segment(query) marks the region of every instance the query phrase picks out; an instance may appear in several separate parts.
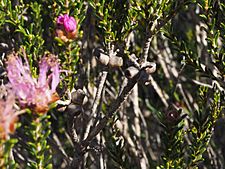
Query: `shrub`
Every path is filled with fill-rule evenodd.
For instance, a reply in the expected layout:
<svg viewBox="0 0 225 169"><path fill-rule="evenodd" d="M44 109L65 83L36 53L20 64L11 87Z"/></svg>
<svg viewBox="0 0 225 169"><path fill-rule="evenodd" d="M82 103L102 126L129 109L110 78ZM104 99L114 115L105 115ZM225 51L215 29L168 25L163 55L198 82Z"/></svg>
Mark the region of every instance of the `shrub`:
<svg viewBox="0 0 225 169"><path fill-rule="evenodd" d="M47 168L125 168L129 169L162 168L207 168L217 169L224 168L224 141L223 137L224 121L223 113L224 109L224 83L225 63L224 59L225 47L225 2L217 0L182 0L178 1L164 0L157 1L123 0L76 0L39 1L29 0L0 0L0 52L1 56L0 69L1 86L0 101L0 164L1 168L32 168L36 169Z"/></svg>

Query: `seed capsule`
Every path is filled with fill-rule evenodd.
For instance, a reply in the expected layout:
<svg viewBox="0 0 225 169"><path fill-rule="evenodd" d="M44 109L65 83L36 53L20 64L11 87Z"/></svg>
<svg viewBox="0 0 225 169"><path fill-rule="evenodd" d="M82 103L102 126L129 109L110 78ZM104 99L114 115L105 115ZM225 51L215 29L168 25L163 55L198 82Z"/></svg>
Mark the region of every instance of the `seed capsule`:
<svg viewBox="0 0 225 169"><path fill-rule="evenodd" d="M79 89L77 90L73 92L72 91L71 97L72 95L71 102L78 105L82 105L83 103L84 98L85 96L85 92L81 89Z"/></svg>
<svg viewBox="0 0 225 169"><path fill-rule="evenodd" d="M156 70L156 64L153 62L148 62L144 63L141 67L141 71L139 79L139 82L145 85L148 85L151 81L151 74L155 72Z"/></svg>
<svg viewBox="0 0 225 169"><path fill-rule="evenodd" d="M125 71L125 76L129 79L133 78L136 74L137 76L137 74L139 71L136 67L132 66L128 67Z"/></svg>
<svg viewBox="0 0 225 169"><path fill-rule="evenodd" d="M73 104L74 103L72 103L68 105L65 111L66 112L67 112L71 117L80 115L83 111L83 110L82 106Z"/></svg>
<svg viewBox="0 0 225 169"><path fill-rule="evenodd" d="M121 67L123 64L123 58L121 57L115 56L113 56L109 58L109 63L107 64L111 67Z"/></svg>
<svg viewBox="0 0 225 169"><path fill-rule="evenodd" d="M175 124L178 120L180 117L180 113L182 112L175 110L171 110L167 112L166 115L166 121L171 124Z"/></svg>
<svg viewBox="0 0 225 169"><path fill-rule="evenodd" d="M145 70L141 70L139 80L138 79L139 83L146 85L150 84L151 80L151 75L146 72Z"/></svg>
<svg viewBox="0 0 225 169"><path fill-rule="evenodd" d="M144 69L145 70L147 74L151 74L155 72L156 70L156 63L152 62L147 62L142 65L142 69Z"/></svg>
<svg viewBox="0 0 225 169"><path fill-rule="evenodd" d="M109 56L103 53L105 52L101 49L98 49L98 48L94 50L93 54L100 63L106 66L107 64L108 66L109 60Z"/></svg>

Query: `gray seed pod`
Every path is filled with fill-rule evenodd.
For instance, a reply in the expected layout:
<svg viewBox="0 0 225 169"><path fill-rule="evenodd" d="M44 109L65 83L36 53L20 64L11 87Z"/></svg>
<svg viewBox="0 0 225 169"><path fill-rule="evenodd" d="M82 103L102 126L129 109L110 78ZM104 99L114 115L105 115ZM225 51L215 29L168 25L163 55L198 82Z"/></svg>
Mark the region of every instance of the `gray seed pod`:
<svg viewBox="0 0 225 169"><path fill-rule="evenodd" d="M123 64L123 58L121 57L116 56L112 56L109 58L109 63L107 64L111 67L121 67Z"/></svg>
<svg viewBox="0 0 225 169"><path fill-rule="evenodd" d="M107 64L108 66L109 60L109 56L103 53L105 52L101 49L98 49L98 48L94 50L93 54L100 63L106 66Z"/></svg>
<svg viewBox="0 0 225 169"><path fill-rule="evenodd" d="M147 62L142 65L142 69L144 69L145 70L147 74L151 74L155 72L156 70L156 63L152 62Z"/></svg>
<svg viewBox="0 0 225 169"><path fill-rule="evenodd" d="M148 85L151 81L151 74L155 72L156 70L156 64L153 62L147 62L143 64L142 63L141 70L139 80L139 82L145 85Z"/></svg>
<svg viewBox="0 0 225 169"><path fill-rule="evenodd" d="M98 61L102 64L106 66L107 65L108 65L110 59L108 58L110 57L104 54L100 54L99 59L98 57Z"/></svg>
<svg viewBox="0 0 225 169"><path fill-rule="evenodd" d="M77 116L81 114L83 111L83 110L82 106L73 104L74 103L72 103L68 105L65 111L67 113L71 116L74 117L72 116Z"/></svg>
<svg viewBox="0 0 225 169"><path fill-rule="evenodd" d="M139 71L136 67L132 66L128 67L125 71L125 76L129 79L133 78L136 74L137 76L137 74Z"/></svg>
<svg viewBox="0 0 225 169"><path fill-rule="evenodd" d="M139 79L139 83L146 85L150 84L151 80L150 76L151 78L151 75L144 70L141 70Z"/></svg>
<svg viewBox="0 0 225 169"><path fill-rule="evenodd" d="M83 103L84 98L85 96L85 92L81 89L79 89L71 93L71 98L72 96L71 101L71 102L78 105L82 105Z"/></svg>

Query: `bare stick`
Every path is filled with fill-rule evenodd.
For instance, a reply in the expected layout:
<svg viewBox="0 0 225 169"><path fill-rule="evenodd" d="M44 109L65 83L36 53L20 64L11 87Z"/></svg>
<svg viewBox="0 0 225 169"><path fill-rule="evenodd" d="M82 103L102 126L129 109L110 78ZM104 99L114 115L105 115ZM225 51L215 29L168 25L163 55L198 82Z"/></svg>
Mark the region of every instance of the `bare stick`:
<svg viewBox="0 0 225 169"><path fill-rule="evenodd" d="M133 108L135 116L134 119L134 128L135 128L134 132L136 133L137 139L136 145L138 150L140 154L142 154L143 155L139 156L140 165L142 169L146 169L150 167L149 166L146 154L142 146L141 139L140 140L141 134L141 124L139 119L141 112L140 107L139 109L138 94L138 85L136 84L133 89L132 96L131 94L132 99L131 100L133 103Z"/></svg>
<svg viewBox="0 0 225 169"><path fill-rule="evenodd" d="M99 86L98 86L94 102L92 107L91 114L95 114L96 112L97 107L99 102L103 87L104 87L104 84L106 80L108 72L107 71L103 71L100 77L100 79Z"/></svg>
<svg viewBox="0 0 225 169"><path fill-rule="evenodd" d="M150 80L151 78L151 83L153 87L157 93L160 97L161 100L165 106L166 107L168 107L169 106L167 102L167 99L170 97L165 93L166 92L162 90L157 83L153 78L151 75Z"/></svg>
<svg viewBox="0 0 225 169"><path fill-rule="evenodd" d="M101 95L103 89L107 76L108 72L107 71L103 71L101 74L100 79L99 86L98 86L94 101L92 107L91 112L91 116L95 118L96 116L96 112L97 108ZM90 130L92 124L93 124L91 120L87 127L84 135L84 138L86 138Z"/></svg>

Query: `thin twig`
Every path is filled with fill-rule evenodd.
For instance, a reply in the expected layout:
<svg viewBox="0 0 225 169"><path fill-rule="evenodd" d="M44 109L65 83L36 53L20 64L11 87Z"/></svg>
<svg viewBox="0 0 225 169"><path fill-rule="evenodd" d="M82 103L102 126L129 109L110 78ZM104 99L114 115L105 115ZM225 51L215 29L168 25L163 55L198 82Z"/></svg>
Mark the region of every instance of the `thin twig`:
<svg viewBox="0 0 225 169"><path fill-rule="evenodd" d="M189 102L188 98L187 98L182 86L181 83L178 83L177 86L180 90L180 92L183 97L184 101L188 108L188 111L189 109L192 113L193 111L193 110Z"/></svg>
<svg viewBox="0 0 225 169"><path fill-rule="evenodd" d="M161 100L165 106L166 107L168 107L169 106L167 101L169 97L165 92L165 91L162 90L157 83L153 78L152 76L150 77L151 83L152 85L155 90L159 96Z"/></svg>
<svg viewBox="0 0 225 169"><path fill-rule="evenodd" d="M55 151L58 151L56 152L63 156L63 159L65 162L67 166L70 162L70 160L68 156L62 147L61 143L60 142L58 139L58 138L55 140L51 140L53 139L48 138L49 143Z"/></svg>

